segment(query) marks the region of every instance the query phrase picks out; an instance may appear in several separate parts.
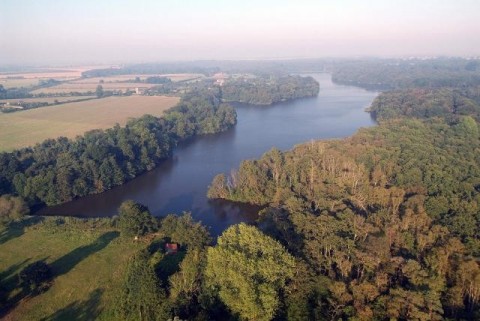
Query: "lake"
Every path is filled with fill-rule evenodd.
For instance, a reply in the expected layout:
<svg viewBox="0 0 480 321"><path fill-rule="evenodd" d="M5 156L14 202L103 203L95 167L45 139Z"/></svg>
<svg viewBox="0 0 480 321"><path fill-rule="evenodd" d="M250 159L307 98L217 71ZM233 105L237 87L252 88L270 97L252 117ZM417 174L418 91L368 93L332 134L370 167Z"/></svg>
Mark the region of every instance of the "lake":
<svg viewBox="0 0 480 321"><path fill-rule="evenodd" d="M211 233L216 236L230 225L244 221L252 221L256 219L258 208L252 206L224 201L211 201L206 198L208 187L215 175L222 172L227 174L233 169L237 168L242 160L257 158L273 147L283 150L291 149L294 145L316 139L341 138L355 133L357 129L375 124L368 113L364 111L378 94L355 87L333 84L329 74L310 74L320 83L320 92L317 97L296 100L267 106L235 105L238 123L235 127L224 133L198 137L178 146L171 159L166 160L155 169L138 177L127 183L101 194L87 196L61 205L45 208L35 214L42 215L63 215L85 217L98 217L115 215L120 204L125 200L132 199L149 207L150 211L157 216L173 213L180 214L185 211L192 212L193 217L211 227Z"/></svg>

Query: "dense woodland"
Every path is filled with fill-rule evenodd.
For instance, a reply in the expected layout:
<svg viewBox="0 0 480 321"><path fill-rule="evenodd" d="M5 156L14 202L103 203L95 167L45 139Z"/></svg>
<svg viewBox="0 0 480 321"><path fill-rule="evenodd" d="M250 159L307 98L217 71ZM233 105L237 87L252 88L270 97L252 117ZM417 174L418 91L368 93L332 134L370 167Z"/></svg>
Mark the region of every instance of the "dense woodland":
<svg viewBox="0 0 480 321"><path fill-rule="evenodd" d="M456 58L440 58L436 59L398 59L384 60L378 59L366 60L336 61L328 65L332 73L332 78L335 82L363 87L364 88L378 90L388 90L410 88L466 87L480 85L480 61Z"/></svg>
<svg viewBox="0 0 480 321"><path fill-rule="evenodd" d="M478 123L468 115L452 126L439 119L422 122L414 119L393 120L371 129L364 129L352 137L345 140L307 143L285 153L272 149L259 160L243 162L238 170L227 177L222 174L214 178L208 196L269 206L261 214L259 225L265 232L281 242L298 261L301 268L291 280L284 303L288 319L333 319L354 317L361 319L405 319L438 320L444 317L474 319L479 317L480 281L480 268L477 260L480 255L480 212L478 206L480 199L480 144Z"/></svg>
<svg viewBox="0 0 480 321"><path fill-rule="evenodd" d="M319 91L319 84L311 77L290 76L278 77L271 76L269 77L261 77L249 78L231 79L227 80L221 88L222 98L226 101L238 102L259 105L270 105L277 102L306 97L313 97L318 95Z"/></svg>
<svg viewBox="0 0 480 321"><path fill-rule="evenodd" d="M276 314L278 318L296 320L350 319L373 320L397 319L440 320L445 318L474 320L480 318L480 210L480 143L477 87L464 87L460 90L445 88L409 89L381 94L370 108L382 122L376 127L362 130L348 139L306 143L286 152L273 149L258 160L244 161L237 170L216 176L209 189L209 197L262 205L266 207L260 214L258 228L281 243L296 260L295 273L278 293L282 293Z"/></svg>
<svg viewBox="0 0 480 321"><path fill-rule="evenodd" d="M444 87L440 88L430 88L426 89L422 88L406 89L386 92L379 95L374 101L369 109L375 119L379 120L383 120L401 117L412 117L424 119L427 118L440 117L446 120L450 123L458 121L459 117L463 115L471 115L476 121L480 121L480 86L473 86L461 89Z"/></svg>

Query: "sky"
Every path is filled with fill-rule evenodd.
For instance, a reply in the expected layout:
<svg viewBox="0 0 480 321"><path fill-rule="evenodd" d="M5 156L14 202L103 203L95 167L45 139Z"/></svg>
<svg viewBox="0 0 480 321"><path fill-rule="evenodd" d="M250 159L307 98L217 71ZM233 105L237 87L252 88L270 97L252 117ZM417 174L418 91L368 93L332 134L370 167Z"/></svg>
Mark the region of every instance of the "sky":
<svg viewBox="0 0 480 321"><path fill-rule="evenodd" d="M414 56L480 56L480 0L322 0L234 0L134 0L0 0L0 65L49 64L123 63L221 59L275 59L378 56L383 57Z"/></svg>

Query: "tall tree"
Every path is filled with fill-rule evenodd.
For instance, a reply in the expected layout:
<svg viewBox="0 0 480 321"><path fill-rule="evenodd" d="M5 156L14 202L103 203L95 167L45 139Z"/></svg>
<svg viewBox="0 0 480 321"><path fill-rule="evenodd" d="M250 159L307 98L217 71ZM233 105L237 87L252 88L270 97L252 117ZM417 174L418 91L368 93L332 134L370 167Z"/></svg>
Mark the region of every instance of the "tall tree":
<svg viewBox="0 0 480 321"><path fill-rule="evenodd" d="M21 219L25 215L29 214L29 209L27 205L24 200L20 197L16 197L11 195L2 195L0 198L0 224L4 224L9 222L13 220Z"/></svg>
<svg viewBox="0 0 480 321"><path fill-rule="evenodd" d="M148 233L154 232L157 228L157 224L156 219L152 216L147 207L131 200L127 200L120 205L119 212L119 225L122 235L129 237L135 237L142 236Z"/></svg>
<svg viewBox="0 0 480 321"><path fill-rule="evenodd" d="M160 281L156 275L153 267L149 261L149 253L144 250L136 254L129 263L124 282L117 300L115 309L118 319L125 320L134 320L145 321L164 320L168 319L168 312L166 308L166 299L164 291L160 285Z"/></svg>
<svg viewBox="0 0 480 321"><path fill-rule="evenodd" d="M102 85L99 85L96 87L96 91L95 91L97 98L100 98L104 96L104 92L103 87Z"/></svg>
<svg viewBox="0 0 480 321"><path fill-rule="evenodd" d="M238 313L241 317L250 320L271 320L275 315L279 307L279 293L283 290L286 280L292 277L295 264L294 259L280 243L266 235L256 228L243 223L229 227L219 238L217 246L208 249L206 274L210 281L218 290L219 297L234 313Z"/></svg>

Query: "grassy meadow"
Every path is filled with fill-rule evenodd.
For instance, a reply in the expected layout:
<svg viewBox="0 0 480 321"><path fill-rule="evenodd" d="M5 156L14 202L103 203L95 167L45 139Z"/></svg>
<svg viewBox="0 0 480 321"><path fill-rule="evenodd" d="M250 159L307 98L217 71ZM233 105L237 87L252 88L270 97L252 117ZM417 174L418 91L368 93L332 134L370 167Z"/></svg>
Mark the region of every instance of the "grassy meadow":
<svg viewBox="0 0 480 321"><path fill-rule="evenodd" d="M11 113L0 114L0 151L8 151L18 148L30 146L49 138L55 138L61 136L73 138L89 130L100 128L105 129L113 126L117 123L124 125L129 118L141 116L145 114L151 114L155 116L161 116L163 112L178 103L179 98L162 96L127 96L125 97L111 97L46 107Z"/></svg>
<svg viewBox="0 0 480 321"><path fill-rule="evenodd" d="M122 283L125 264L134 252L146 245L141 242L136 242L119 237L119 232L114 229L108 219L102 219L85 221L67 217L61 225L54 217L46 218L39 222L39 217L32 217L25 223L19 224L7 230L0 229L0 252L2 256L0 263L0 281L3 287L0 292L4 302L8 302L6 306L0 308L0 319L5 321L36 320L104 320L113 320L111 309L114 298L114 290ZM53 282L47 291L36 296L26 297L18 288L17 275L25 266L38 260L44 260L51 266L53 274Z"/></svg>

